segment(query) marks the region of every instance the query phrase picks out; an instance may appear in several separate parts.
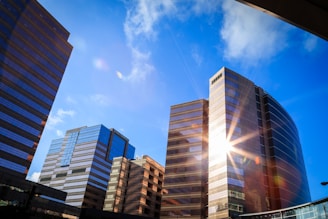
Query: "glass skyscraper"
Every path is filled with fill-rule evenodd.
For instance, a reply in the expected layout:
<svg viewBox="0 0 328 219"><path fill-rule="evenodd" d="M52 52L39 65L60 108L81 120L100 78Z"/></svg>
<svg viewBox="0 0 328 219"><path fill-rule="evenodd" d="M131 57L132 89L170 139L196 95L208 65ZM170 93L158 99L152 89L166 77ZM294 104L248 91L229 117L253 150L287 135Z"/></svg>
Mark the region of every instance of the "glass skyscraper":
<svg viewBox="0 0 328 219"><path fill-rule="evenodd" d="M102 210L112 166L113 158L118 157L124 157L128 159L134 159L135 147L129 144L129 140L115 129L109 129L102 125L78 128L67 131L64 138L53 140L51 144L44 164L40 176L40 183L62 191L67 192L66 204L81 208L93 208Z"/></svg>
<svg viewBox="0 0 328 219"><path fill-rule="evenodd" d="M283 107L272 97L262 89L246 78L224 67L211 77L209 81L209 93L208 108L199 108L199 111L208 112L208 135L199 135L195 138L193 130L201 130L195 124L191 122L201 115L195 108L190 106L190 102L171 107L169 132L166 161L166 176L163 184L169 193L163 197L162 206L162 215L166 218L182 217L187 218L205 218L201 215L195 215L190 206L196 206L191 196L193 185L201 181L205 182L204 188L207 192L207 206L199 207L199 211L206 211L209 219L228 218L236 218L241 214L268 211L295 206L311 201L304 161L297 129L292 119ZM200 164L194 159L190 161L196 151L188 149L192 142L204 142L203 148L209 148L203 152L199 151L198 157L202 157L207 164L208 177L206 179L193 177ZM186 206L190 211L184 211ZM207 129L203 126L203 130Z"/></svg>
<svg viewBox="0 0 328 219"><path fill-rule="evenodd" d="M72 46L67 41L70 33L59 23L35 0L0 0L0 7L0 114L0 182L2 178L1 175L13 174L16 178L25 179L32 161L54 100L72 50Z"/></svg>
<svg viewBox="0 0 328 219"><path fill-rule="evenodd" d="M161 211L161 219L172 218L207 218L207 182L208 174L207 170L208 162L207 156L208 144L207 140L208 132L208 100L197 100L172 106L171 108L166 159L164 187L167 193L163 193Z"/></svg>

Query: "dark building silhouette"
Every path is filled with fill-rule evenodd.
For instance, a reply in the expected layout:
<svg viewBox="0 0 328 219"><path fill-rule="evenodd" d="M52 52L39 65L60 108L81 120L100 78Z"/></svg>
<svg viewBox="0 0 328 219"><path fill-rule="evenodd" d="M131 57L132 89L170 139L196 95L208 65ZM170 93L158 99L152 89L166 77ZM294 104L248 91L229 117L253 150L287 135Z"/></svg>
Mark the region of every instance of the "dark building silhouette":
<svg viewBox="0 0 328 219"><path fill-rule="evenodd" d="M44 128L73 47L67 41L70 33L57 21L35 0L0 0L0 125L0 200L1 206L14 206L21 209L53 212L58 210L58 214L64 213L68 209L63 208L66 193L25 180ZM71 214L78 214L75 208Z"/></svg>
<svg viewBox="0 0 328 219"><path fill-rule="evenodd" d="M0 123L1 121L0 134L1 144L0 173L7 173L14 174L20 178L25 178L27 174L35 152L37 148L50 111L72 50L72 46L67 41L70 33L59 23L35 0L1 0L0 5L0 75L1 79L0 96L1 100Z"/></svg>
<svg viewBox="0 0 328 219"><path fill-rule="evenodd" d="M304 30L316 35L320 37L325 40L328 40L328 29L325 21L328 20L328 1L324 0L265 0L236 0L258 10L278 18Z"/></svg>

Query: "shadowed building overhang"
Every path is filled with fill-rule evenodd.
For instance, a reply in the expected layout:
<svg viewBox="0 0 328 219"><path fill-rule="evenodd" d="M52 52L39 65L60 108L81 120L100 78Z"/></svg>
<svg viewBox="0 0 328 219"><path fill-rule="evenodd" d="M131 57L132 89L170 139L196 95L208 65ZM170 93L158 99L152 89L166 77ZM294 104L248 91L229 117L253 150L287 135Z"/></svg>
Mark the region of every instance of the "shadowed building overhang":
<svg viewBox="0 0 328 219"><path fill-rule="evenodd" d="M261 11L283 20L293 25L303 29L324 39L328 42L328 0L235 0L242 3L243 3Z"/></svg>

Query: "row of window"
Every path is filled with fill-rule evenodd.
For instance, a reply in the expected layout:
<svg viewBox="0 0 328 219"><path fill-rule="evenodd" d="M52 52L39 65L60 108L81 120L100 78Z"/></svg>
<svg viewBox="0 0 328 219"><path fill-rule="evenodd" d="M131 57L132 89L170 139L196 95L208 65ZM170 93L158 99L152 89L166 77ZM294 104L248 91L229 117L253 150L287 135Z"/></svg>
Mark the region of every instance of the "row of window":
<svg viewBox="0 0 328 219"><path fill-rule="evenodd" d="M195 103L183 106L173 107L171 108L171 112L169 113L173 114L187 111L196 109L200 109L204 107L202 106L205 105L201 102L197 102Z"/></svg>
<svg viewBox="0 0 328 219"><path fill-rule="evenodd" d="M173 121L186 119L195 117L199 117L203 115L203 111L195 111L187 113L186 113L174 116L172 116L170 117L170 121Z"/></svg>

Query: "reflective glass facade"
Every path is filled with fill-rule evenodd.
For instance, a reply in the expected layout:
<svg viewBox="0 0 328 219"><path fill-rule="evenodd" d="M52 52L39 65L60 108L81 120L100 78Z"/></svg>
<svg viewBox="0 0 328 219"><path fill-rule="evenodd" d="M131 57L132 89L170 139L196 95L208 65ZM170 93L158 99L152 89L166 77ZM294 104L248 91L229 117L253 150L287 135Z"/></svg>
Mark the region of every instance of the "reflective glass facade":
<svg viewBox="0 0 328 219"><path fill-rule="evenodd" d="M207 169L208 163L207 153L208 147L208 100L199 100L173 106L171 108L166 159L164 188L168 192L162 196L161 219L170 218L207 218L207 183L208 173Z"/></svg>
<svg viewBox="0 0 328 219"><path fill-rule="evenodd" d="M224 67L209 79L209 96L208 105L201 101L197 101L171 106L166 162L165 187L169 193L163 196L161 218L202 218L206 215L210 219L237 218L242 214L253 212L260 212L290 207L311 201L303 156L297 129L292 119L283 107L261 88L246 78ZM203 205L204 200L192 194L206 194L207 204ZM198 175L200 169L209 173L207 179ZM200 160L207 162L208 168L199 164ZM202 189L196 186L198 181L203 181Z"/></svg>
<svg viewBox="0 0 328 219"><path fill-rule="evenodd" d="M14 174L18 177L25 179L45 125L72 50L72 46L67 41L70 33L60 24L35 0L1 0L0 5L0 107L0 121L1 125L0 130L0 173L9 173Z"/></svg>
<svg viewBox="0 0 328 219"><path fill-rule="evenodd" d="M328 198L325 198L320 200L288 208L280 209L279 210L263 212L246 214L240 215L240 219L269 219L267 218L274 219L327 219L328 217Z"/></svg>
<svg viewBox="0 0 328 219"><path fill-rule="evenodd" d="M98 125L90 127L82 127L66 131L65 138L53 140L41 172L40 179L40 183L63 191L67 192L66 204L78 207L85 207L102 209L110 175L112 163L114 157L125 157L133 160L135 148L129 144L129 140L124 136L114 129L109 129L102 125Z"/></svg>
<svg viewBox="0 0 328 219"><path fill-rule="evenodd" d="M297 130L294 123L286 111L270 96L252 82L227 68L223 68L210 78L209 117L209 151L208 208L209 218L235 218L246 212L259 212L293 206L310 201L310 196L302 152Z"/></svg>
<svg viewBox="0 0 328 219"><path fill-rule="evenodd" d="M301 204L310 200L310 195L307 179L306 171L301 147L297 129L294 123L290 117L274 99L266 94L263 98L265 117L266 134L268 142L267 149L269 150L270 158L268 159L269 185L269 192L271 199L271 209L275 209L284 208Z"/></svg>

